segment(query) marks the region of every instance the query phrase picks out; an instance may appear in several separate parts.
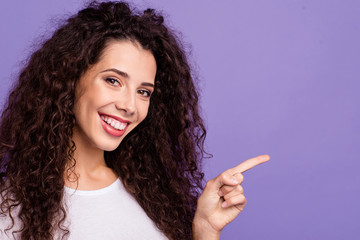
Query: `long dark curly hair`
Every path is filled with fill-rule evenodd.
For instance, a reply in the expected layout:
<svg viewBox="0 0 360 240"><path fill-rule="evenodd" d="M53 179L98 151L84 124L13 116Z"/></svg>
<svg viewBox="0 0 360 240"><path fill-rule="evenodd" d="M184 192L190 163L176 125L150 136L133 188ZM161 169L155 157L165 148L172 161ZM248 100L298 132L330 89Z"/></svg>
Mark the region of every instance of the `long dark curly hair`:
<svg viewBox="0 0 360 240"><path fill-rule="evenodd" d="M155 82L155 90L152 96L148 115L144 121L128 134L117 149L111 152L105 152L105 161L118 175L126 188L134 197L160 230L170 239L192 239L192 222L200 189L203 185L203 174L201 170L201 160L205 156L204 143L206 131L199 113L197 88L180 41L172 31L164 25L163 17L152 9L139 12L129 7L127 3L119 2L93 3L70 18L32 55L24 69L20 73L18 81L11 92L1 116L0 135L0 214L9 216L13 221L17 217L22 223L23 228L18 231L22 239L53 239L59 231L65 239L70 233L63 225L66 218L66 212L62 202L64 191L64 175L75 167L76 161L73 157L76 146L72 139L75 118L73 112L75 89L80 78L99 58L107 43L112 40L128 40L138 42L145 49L150 50L156 59L157 71Z"/></svg>

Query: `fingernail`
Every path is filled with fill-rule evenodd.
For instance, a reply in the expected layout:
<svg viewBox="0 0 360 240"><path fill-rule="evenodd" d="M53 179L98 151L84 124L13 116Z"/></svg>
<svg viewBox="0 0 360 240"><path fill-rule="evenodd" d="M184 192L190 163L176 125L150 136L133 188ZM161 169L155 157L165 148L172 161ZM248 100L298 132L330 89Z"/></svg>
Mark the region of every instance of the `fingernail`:
<svg viewBox="0 0 360 240"><path fill-rule="evenodd" d="M226 201L222 203L222 207L224 208L228 206L226 205L228 205Z"/></svg>
<svg viewBox="0 0 360 240"><path fill-rule="evenodd" d="M236 178L232 177L232 180L234 184L239 184L239 182Z"/></svg>

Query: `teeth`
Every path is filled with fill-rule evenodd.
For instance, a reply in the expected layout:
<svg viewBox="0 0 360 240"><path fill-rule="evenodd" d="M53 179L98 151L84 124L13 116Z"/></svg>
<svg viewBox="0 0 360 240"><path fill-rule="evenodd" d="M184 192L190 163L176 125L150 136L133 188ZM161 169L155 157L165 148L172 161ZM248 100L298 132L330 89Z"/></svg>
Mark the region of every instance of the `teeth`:
<svg viewBox="0 0 360 240"><path fill-rule="evenodd" d="M109 125L118 130L124 130L127 125L126 123L123 123L109 117L103 116L101 116L102 121L103 120Z"/></svg>
<svg viewBox="0 0 360 240"><path fill-rule="evenodd" d="M128 124L122 123L121 123L119 127L119 130L124 130L127 125Z"/></svg>

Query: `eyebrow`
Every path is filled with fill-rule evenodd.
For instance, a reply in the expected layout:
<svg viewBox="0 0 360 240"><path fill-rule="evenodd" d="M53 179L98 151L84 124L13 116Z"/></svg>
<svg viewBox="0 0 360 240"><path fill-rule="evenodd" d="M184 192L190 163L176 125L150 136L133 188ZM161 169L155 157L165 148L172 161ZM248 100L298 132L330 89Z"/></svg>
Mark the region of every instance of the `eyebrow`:
<svg viewBox="0 0 360 240"><path fill-rule="evenodd" d="M107 69L103 71L101 71L101 73L106 72L114 72L119 75L123 77L128 79L130 78L128 74L127 73L114 68L109 68L111 69ZM146 82L142 82L141 85L144 86L148 86L154 88L154 84Z"/></svg>
<svg viewBox="0 0 360 240"><path fill-rule="evenodd" d="M114 68L110 68L112 69L107 69L101 72L101 73L105 72L109 72L109 71L117 73L117 74L126 78L129 78L129 75L127 73Z"/></svg>

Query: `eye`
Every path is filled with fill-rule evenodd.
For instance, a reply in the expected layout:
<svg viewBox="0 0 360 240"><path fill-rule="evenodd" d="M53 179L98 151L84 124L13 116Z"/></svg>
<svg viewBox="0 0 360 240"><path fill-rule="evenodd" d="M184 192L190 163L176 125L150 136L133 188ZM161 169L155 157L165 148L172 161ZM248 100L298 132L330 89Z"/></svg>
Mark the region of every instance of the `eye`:
<svg viewBox="0 0 360 240"><path fill-rule="evenodd" d="M111 85L115 86L119 86L120 84L120 83L117 79L113 78L106 78L105 81Z"/></svg>
<svg viewBox="0 0 360 240"><path fill-rule="evenodd" d="M146 97L150 97L151 96L151 92L147 90L142 90L144 89L136 91L141 95Z"/></svg>

